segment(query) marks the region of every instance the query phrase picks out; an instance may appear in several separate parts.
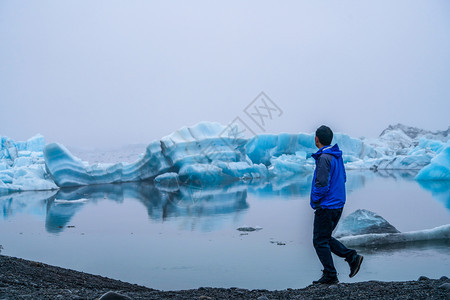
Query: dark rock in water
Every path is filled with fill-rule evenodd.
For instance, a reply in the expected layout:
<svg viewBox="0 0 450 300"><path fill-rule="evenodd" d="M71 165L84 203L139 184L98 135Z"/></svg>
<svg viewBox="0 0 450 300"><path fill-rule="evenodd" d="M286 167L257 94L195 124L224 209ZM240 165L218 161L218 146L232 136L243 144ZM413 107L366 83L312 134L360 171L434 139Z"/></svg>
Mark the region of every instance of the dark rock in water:
<svg viewBox="0 0 450 300"><path fill-rule="evenodd" d="M260 227L256 226L256 227L245 226L243 227L237 228L238 231L242 231L247 232L257 231L262 229L262 227Z"/></svg>
<svg viewBox="0 0 450 300"><path fill-rule="evenodd" d="M100 300L130 300L132 299L127 296L123 295L110 291L102 295L99 299Z"/></svg>
<svg viewBox="0 0 450 300"><path fill-rule="evenodd" d="M427 277L425 276L420 276L418 280L420 281L431 280Z"/></svg>
<svg viewBox="0 0 450 300"><path fill-rule="evenodd" d="M339 222L337 229L335 233L335 237L341 237L346 236L366 234L375 233L399 233L399 231L382 217L375 213L364 209L358 209Z"/></svg>

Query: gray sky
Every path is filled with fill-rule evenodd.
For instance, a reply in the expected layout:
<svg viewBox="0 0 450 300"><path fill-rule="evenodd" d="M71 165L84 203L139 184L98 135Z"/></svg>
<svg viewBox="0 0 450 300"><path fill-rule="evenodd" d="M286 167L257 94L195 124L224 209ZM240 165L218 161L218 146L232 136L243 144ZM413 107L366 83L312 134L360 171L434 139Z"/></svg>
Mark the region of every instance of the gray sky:
<svg viewBox="0 0 450 300"><path fill-rule="evenodd" d="M263 133L243 111L263 90L283 112L266 121L264 131L269 132L311 132L322 123L330 125L334 130L356 136L376 137L388 124L401 123L431 130L445 129L449 126L450 98L450 1L142 1L2 1L0 7L0 134L22 141L38 133L44 134L47 142L57 141L69 146L96 147L151 142L185 125L192 125L203 120L227 123L238 117L257 133Z"/></svg>

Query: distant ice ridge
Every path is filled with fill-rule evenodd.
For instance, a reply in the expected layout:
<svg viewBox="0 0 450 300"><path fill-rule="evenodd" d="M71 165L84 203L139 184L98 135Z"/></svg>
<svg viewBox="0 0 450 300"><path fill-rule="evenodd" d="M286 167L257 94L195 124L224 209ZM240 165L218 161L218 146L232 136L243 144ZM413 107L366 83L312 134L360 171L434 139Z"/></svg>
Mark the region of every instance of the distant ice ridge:
<svg viewBox="0 0 450 300"><path fill-rule="evenodd" d="M427 241L450 241L450 224L439 226L435 228L401 233L382 217L375 213L364 209L359 209L348 216L341 221L336 230L335 235L343 243L349 247L353 247L358 246L363 247L379 245L390 245L398 243L420 242Z"/></svg>
<svg viewBox="0 0 450 300"><path fill-rule="evenodd" d="M102 163L90 164L74 156L62 144L54 143L46 145L42 136L38 135L25 142L15 142L5 137L1 137L0 165L0 191L54 189L60 187L148 180L154 180L160 187L170 190L176 189L179 184L186 183L202 185L218 185L233 181L265 180L269 178L287 178L304 173L311 173L314 168L314 161L310 155L317 150L314 143L314 134L263 134L247 139L241 135L242 131L237 125L225 126L218 123L203 122L191 127L184 127L158 141L151 142L137 161L130 163ZM449 180L449 131L431 132L400 125L390 126L376 139L356 139L344 134L336 133L332 143L338 143L344 154L343 158L347 169L398 170L422 170L417 177L418 180Z"/></svg>
<svg viewBox="0 0 450 300"><path fill-rule="evenodd" d="M43 149L45 145L45 141L43 136L38 134L26 141L18 142L6 137L0 137L0 194L12 191L35 190L45 190L58 189L58 187L53 181L45 170L43 154Z"/></svg>

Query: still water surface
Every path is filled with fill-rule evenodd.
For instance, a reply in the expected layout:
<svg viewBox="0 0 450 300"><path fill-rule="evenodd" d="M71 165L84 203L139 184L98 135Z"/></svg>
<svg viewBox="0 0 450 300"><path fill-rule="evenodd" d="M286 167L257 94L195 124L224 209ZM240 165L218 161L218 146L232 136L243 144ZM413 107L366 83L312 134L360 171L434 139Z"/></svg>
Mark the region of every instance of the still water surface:
<svg viewBox="0 0 450 300"><path fill-rule="evenodd" d="M3 247L2 254L24 258L165 290L197 288L202 286L277 289L305 287L321 275L321 266L312 247L312 230L313 212L309 206L309 190L311 174L286 181L252 185L238 184L212 189L184 187L175 192L165 192L148 183L119 184L65 189L58 192L28 192L0 196L0 243ZM434 183L422 185L413 180L413 174L403 173L349 172L347 186L348 197L343 217L360 208L371 210L381 215L402 232L406 231L426 229L450 223L450 183ZM435 279L443 275L450 276L450 244L445 242L365 249L358 250L366 257L360 273L353 279L348 279L348 267L343 260L335 257L335 262L341 283L371 280L416 280L421 274ZM259 226L264 229L243 235L237 228L244 225Z"/></svg>

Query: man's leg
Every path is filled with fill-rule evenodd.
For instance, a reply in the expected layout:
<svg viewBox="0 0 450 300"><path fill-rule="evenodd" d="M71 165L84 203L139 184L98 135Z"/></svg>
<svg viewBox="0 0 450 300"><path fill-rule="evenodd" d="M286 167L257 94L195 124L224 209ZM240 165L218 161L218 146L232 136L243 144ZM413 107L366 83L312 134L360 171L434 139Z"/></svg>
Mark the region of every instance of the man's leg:
<svg viewBox="0 0 450 300"><path fill-rule="evenodd" d="M354 249L349 249L337 240L331 236L329 244L330 246L331 252L340 257L345 258L347 262L350 262L357 253ZM333 230L334 230L338 223L340 219L342 213L342 209L336 209L329 212L333 215L331 216L332 222Z"/></svg>
<svg viewBox="0 0 450 300"><path fill-rule="evenodd" d="M332 253L340 257L345 258L346 262L350 262L357 253L355 250L347 248L341 243L339 241L332 237L329 244L330 244L330 248Z"/></svg>
<svg viewBox="0 0 450 300"><path fill-rule="evenodd" d="M325 274L331 277L336 277L337 273L333 263L333 258L332 260L330 245L329 245L333 228L333 224L331 216L330 210L326 209L317 209L315 212L314 222L313 239L313 244L316 251L318 257L324 268L324 274Z"/></svg>
<svg viewBox="0 0 450 300"><path fill-rule="evenodd" d="M356 250L349 249L337 240L331 236L329 244L331 251L337 256L345 258L350 268L350 272L349 276L351 277L355 276L358 272L360 268L361 264L363 260L363 256L357 254ZM342 208L337 210L332 210L333 231L336 226L339 220L342 213Z"/></svg>

